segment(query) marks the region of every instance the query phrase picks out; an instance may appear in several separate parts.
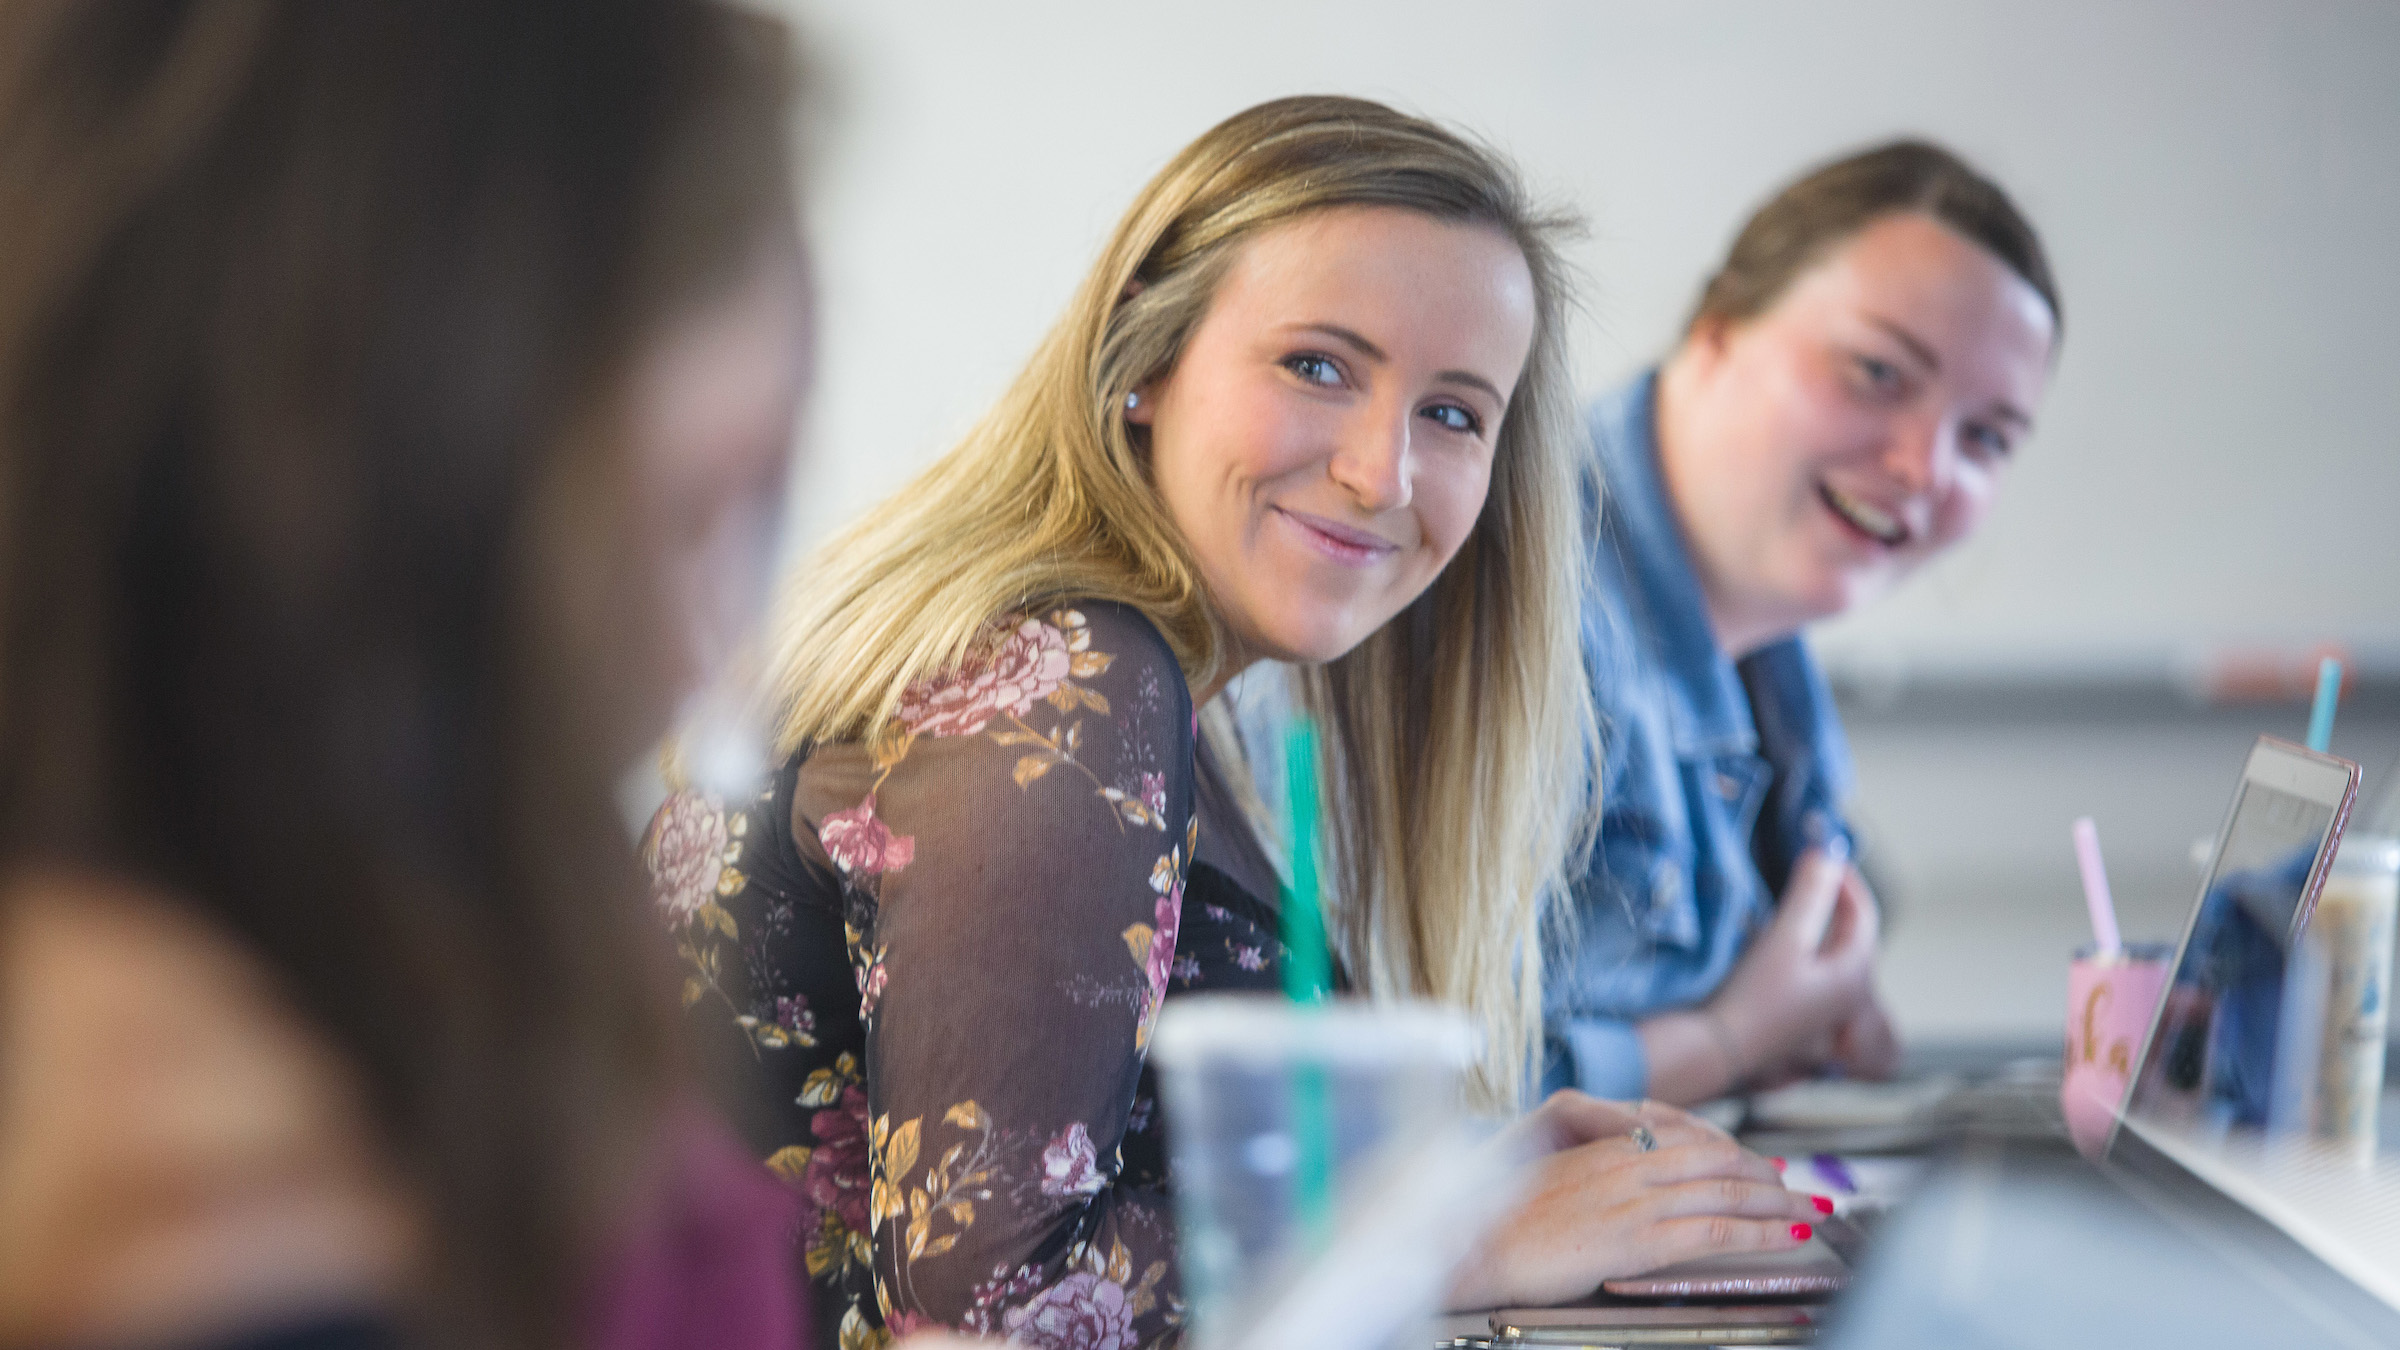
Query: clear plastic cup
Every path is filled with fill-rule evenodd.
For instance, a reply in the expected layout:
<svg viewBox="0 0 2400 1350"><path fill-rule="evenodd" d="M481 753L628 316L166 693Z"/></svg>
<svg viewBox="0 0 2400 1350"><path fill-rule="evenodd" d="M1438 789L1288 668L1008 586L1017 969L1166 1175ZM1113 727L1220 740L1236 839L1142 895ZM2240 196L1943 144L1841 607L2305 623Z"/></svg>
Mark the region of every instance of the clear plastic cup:
<svg viewBox="0 0 2400 1350"><path fill-rule="evenodd" d="M2311 1133L2319 1140L2371 1157L2374 1152L2385 1065L2389 994L2396 916L2400 916L2400 839L2379 835L2347 835L2343 840L2302 938L2314 960L2321 963L2323 996L2314 1108L2310 1115Z"/></svg>
<svg viewBox="0 0 2400 1350"><path fill-rule="evenodd" d="M1461 1158L1475 1134L1464 1107L1463 1086L1478 1043L1472 1028L1454 1012L1420 1005L1325 1004L1301 1007L1274 996L1226 994L1172 1000L1162 1013L1150 1054L1160 1073L1175 1178L1184 1288L1196 1350L1258 1344L1269 1320L1293 1306L1293 1284L1322 1263L1338 1240L1357 1243L1344 1226L1394 1192L1397 1177ZM1397 1295L1401 1308L1386 1293L1349 1312L1360 1324L1388 1323L1396 1343L1415 1345L1423 1314L1432 1313L1451 1254L1433 1251L1430 1237L1382 1259L1385 1267L1417 1261L1424 1266Z"/></svg>

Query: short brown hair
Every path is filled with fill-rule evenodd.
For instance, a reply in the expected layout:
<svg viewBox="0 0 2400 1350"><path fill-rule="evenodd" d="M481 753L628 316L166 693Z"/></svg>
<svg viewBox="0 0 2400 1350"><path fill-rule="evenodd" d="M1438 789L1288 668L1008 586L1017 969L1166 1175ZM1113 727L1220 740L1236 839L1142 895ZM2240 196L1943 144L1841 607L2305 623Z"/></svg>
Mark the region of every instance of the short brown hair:
<svg viewBox="0 0 2400 1350"><path fill-rule="evenodd" d="M2037 231L2002 188L1945 147L1921 140L1903 139L1872 147L1819 166L1781 189L1746 221L1723 262L1704 287L1686 328L1687 333L1709 320L1739 324L1770 309L1797 278L1869 224L1892 214L1923 213L1989 251L2034 289L2050 308L2055 332L2063 336L2063 310L2054 277Z"/></svg>

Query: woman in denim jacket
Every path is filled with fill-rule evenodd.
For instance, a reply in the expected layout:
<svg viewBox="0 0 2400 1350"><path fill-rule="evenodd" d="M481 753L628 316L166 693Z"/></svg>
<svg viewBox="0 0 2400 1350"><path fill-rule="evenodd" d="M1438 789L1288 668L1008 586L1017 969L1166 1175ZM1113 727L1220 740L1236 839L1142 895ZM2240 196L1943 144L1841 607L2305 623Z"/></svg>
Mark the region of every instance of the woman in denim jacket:
<svg viewBox="0 0 2400 1350"><path fill-rule="evenodd" d="M1544 1080L1603 1096L1697 1102L1748 1085L1829 1069L1880 1076L1897 1062L1898 1044L1873 988L1877 906L1849 857L1847 748L1829 694L1799 629L1870 600L1973 531L1987 513L2013 449L2028 436L2061 331L2058 294L2036 233L2003 192L1945 149L1901 141L1830 163L1788 186L1747 222L1668 359L1591 408L1599 512L1583 634L1605 735L1602 839L1575 891L1577 937L1549 981Z"/></svg>

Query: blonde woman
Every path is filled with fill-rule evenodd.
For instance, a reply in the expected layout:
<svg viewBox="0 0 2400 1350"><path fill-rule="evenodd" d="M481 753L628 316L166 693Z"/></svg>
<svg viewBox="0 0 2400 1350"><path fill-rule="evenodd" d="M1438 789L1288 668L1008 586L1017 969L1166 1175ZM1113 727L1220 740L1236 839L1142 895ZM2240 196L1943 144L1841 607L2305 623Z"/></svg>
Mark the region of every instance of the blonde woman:
<svg viewBox="0 0 2400 1350"><path fill-rule="evenodd" d="M804 1254L845 1344L936 1322L1039 1344L1122 1346L1153 1340L1180 1320L1168 1183L1144 1050L1162 999L1184 991L1276 986L1276 876L1195 731L1195 710L1262 658L1302 664L1327 734L1341 908L1333 915L1349 984L1371 996L1436 998L1469 1012L1489 1043L1475 1090L1494 1112L1518 1106L1539 1039L1542 897L1559 889L1577 838L1592 719L1576 638L1580 525L1575 436L1564 388L1559 220L1535 210L1502 160L1443 128L1355 99L1303 98L1254 107L1202 136L1145 188L1026 373L959 448L827 549L793 585L776 662L785 763L762 795L730 812L690 794L670 801L647 843L661 901L692 968L686 999L739 1032L787 1112L761 1124L771 1159L812 1203ZM1461 1305L1576 1296L1602 1279L1706 1251L1792 1246L1815 1211L1729 1140L1666 1108L1620 1108L1564 1094L1533 1125L1560 1143L1526 1208L1452 1291Z"/></svg>

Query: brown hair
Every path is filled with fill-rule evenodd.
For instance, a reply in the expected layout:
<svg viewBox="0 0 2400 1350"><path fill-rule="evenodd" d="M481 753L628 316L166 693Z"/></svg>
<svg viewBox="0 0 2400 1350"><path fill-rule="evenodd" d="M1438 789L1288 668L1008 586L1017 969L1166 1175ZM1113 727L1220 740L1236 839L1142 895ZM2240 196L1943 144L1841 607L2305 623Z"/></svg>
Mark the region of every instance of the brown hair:
<svg viewBox="0 0 2400 1350"><path fill-rule="evenodd" d="M140 4L13 0L0 8L0 868L50 860L146 879L246 942L360 1072L388 1147L430 1220L430 1282L412 1330L440 1344L549 1347L573 1341L589 1265L679 1074L662 967L610 786L627 747L593 738L641 708L644 628L620 527L634 509L612 398L643 339L786 212L781 30L705 0L164 0Z"/></svg>
<svg viewBox="0 0 2400 1350"><path fill-rule="evenodd" d="M1785 186L1747 220L1717 272L1707 282L1686 328L1691 331L1707 321L1741 323L1771 309L1795 279L1871 223L1895 213L1923 213L1986 249L2032 287L2050 308L2056 333L2063 336L2063 312L2056 284L2037 232L2002 189L1948 149L1922 140L1899 140L1860 151L1823 165Z"/></svg>

